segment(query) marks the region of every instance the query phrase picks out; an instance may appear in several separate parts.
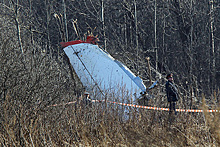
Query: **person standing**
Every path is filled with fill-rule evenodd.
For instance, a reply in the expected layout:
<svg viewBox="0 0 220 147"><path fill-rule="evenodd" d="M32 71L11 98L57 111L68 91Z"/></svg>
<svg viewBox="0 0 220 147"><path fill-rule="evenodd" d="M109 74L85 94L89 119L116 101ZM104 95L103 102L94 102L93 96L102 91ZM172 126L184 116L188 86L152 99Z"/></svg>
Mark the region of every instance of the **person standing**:
<svg viewBox="0 0 220 147"><path fill-rule="evenodd" d="M169 105L169 111L170 115L174 110L176 116L177 113L175 108L176 104L176 103L178 100L178 91L176 87L173 82L173 74L171 73L169 74L168 74L166 78L167 78L167 81L165 85L166 88L167 98Z"/></svg>
<svg viewBox="0 0 220 147"><path fill-rule="evenodd" d="M93 102L91 102L89 93L85 91L84 93L83 104L86 106L91 106L91 103Z"/></svg>

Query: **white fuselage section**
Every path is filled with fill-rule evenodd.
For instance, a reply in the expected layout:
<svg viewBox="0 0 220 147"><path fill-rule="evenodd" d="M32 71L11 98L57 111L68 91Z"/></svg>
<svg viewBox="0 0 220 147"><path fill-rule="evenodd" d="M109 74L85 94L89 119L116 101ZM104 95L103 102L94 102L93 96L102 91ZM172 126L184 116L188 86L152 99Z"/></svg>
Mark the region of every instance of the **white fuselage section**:
<svg viewBox="0 0 220 147"><path fill-rule="evenodd" d="M101 49L96 45L85 43L81 43L79 44L71 45L63 49L64 50L70 61L75 71L82 83L88 92L89 91L93 90L98 87L98 90L105 94L108 93L115 93L119 99L123 97L124 94L129 95L133 102L139 97L141 92L145 92L146 88L143 82L140 78L135 76L127 67L118 61L114 59L111 55Z"/></svg>

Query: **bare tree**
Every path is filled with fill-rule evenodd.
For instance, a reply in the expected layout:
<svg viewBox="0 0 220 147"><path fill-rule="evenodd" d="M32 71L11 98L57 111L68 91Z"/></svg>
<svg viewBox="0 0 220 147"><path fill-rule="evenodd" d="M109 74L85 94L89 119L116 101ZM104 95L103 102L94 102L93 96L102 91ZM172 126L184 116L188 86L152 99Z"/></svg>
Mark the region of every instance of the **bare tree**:
<svg viewBox="0 0 220 147"><path fill-rule="evenodd" d="M103 34L104 44L104 48L107 52L106 48L107 44L106 36L106 32L105 29L106 31L105 27L106 29L105 25L105 21L104 17L105 19L104 11L105 13L104 8L105 8L104 4L104 0L101 0L101 16L102 26Z"/></svg>
<svg viewBox="0 0 220 147"><path fill-rule="evenodd" d="M155 0L154 13L155 13L154 16L154 47L156 56L155 54L156 59L155 68L157 71L158 69L158 55L157 40L157 0Z"/></svg>
<svg viewBox="0 0 220 147"><path fill-rule="evenodd" d="M216 63L215 58L215 46L214 31L214 0L210 0L210 44L211 50L210 61L210 65L212 74L212 78L216 77L215 76L215 67L216 69L215 65L215 61ZM212 88L214 84L214 80L210 81L212 82L212 86L211 84Z"/></svg>
<svg viewBox="0 0 220 147"><path fill-rule="evenodd" d="M14 5L15 16L15 20L17 31L17 35L20 48L22 55L24 51L23 50L21 36L20 28L19 17L19 0L16 0L16 3Z"/></svg>
<svg viewBox="0 0 220 147"><path fill-rule="evenodd" d="M65 31L65 41L68 41L68 29L67 24L66 11L66 7L65 0L62 0L63 10L63 14L64 18L63 16L64 21Z"/></svg>

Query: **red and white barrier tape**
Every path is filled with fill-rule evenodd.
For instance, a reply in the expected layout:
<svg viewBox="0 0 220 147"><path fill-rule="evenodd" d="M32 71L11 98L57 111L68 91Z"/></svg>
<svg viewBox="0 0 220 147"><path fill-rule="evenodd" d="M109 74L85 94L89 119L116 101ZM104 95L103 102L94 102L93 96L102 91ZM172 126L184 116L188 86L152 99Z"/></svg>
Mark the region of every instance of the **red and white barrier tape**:
<svg viewBox="0 0 220 147"><path fill-rule="evenodd" d="M141 108L145 109L154 110L169 111L169 108L163 108L153 107L145 106L130 104L115 102L111 101L99 100L91 100L90 98L90 101L95 103L96 102L104 102L116 104L120 105L133 107L137 108ZM204 110L188 109L176 109L176 111L181 112L204 112ZM76 103L76 101L71 101L73 102L69 102L64 104L56 104L48 106L46 107L51 107L60 106L72 104ZM219 110L206 110L206 112L220 112Z"/></svg>
<svg viewBox="0 0 220 147"><path fill-rule="evenodd" d="M112 103L120 105L129 106L137 108L141 108L153 110L170 111L169 110L169 108L162 108L154 107L144 106L131 104L121 103L109 101L106 101L107 103ZM189 109L176 109L176 111L181 112L203 112L204 110ZM104 101L106 100L90 100L93 102L106 102ZM205 110L208 112L219 112L219 110Z"/></svg>

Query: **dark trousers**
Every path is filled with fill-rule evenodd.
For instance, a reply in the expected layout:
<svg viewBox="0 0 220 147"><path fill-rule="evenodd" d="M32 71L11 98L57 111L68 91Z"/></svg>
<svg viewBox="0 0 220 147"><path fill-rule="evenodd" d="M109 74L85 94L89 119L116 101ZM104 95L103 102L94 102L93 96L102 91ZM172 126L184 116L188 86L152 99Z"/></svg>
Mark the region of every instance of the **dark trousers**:
<svg viewBox="0 0 220 147"><path fill-rule="evenodd" d="M169 112L172 113L174 111L176 115L176 109L175 108L176 102L171 101L170 103L169 101L170 106L169 104Z"/></svg>

